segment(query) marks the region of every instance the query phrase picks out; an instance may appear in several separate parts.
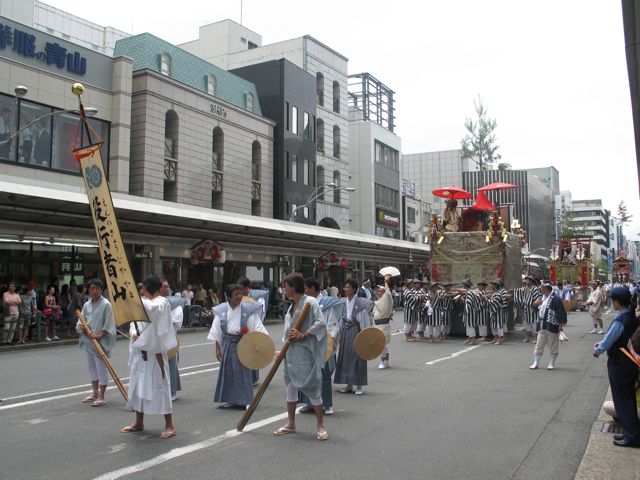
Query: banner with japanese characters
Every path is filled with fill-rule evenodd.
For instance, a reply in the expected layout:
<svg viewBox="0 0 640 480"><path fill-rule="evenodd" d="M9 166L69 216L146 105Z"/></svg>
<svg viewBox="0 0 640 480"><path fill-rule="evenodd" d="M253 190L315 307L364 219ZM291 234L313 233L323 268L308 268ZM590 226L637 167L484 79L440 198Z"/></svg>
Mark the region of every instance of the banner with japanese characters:
<svg viewBox="0 0 640 480"><path fill-rule="evenodd" d="M80 167L84 180L97 239L103 268L106 286L113 309L116 325L120 326L133 321L149 321L138 292L127 257L116 219L112 198L103 166L100 149L102 143L89 146L74 150L74 154L80 163Z"/></svg>

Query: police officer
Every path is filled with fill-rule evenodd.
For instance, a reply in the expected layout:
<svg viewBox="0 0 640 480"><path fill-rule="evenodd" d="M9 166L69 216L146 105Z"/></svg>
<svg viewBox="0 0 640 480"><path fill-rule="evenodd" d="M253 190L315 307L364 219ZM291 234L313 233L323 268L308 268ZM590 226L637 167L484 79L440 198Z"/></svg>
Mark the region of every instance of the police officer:
<svg viewBox="0 0 640 480"><path fill-rule="evenodd" d="M630 309L631 297L630 291L625 287L618 286L613 288L610 295L613 309L618 313L610 326L603 340L595 344L593 356L597 357L606 350L608 355L607 368L612 396L617 416L624 430L624 435L615 435L613 443L617 446L626 447L640 447L640 420L638 419L635 389L635 381L638 374L638 366L620 351L620 347L625 347L638 327L638 321Z"/></svg>

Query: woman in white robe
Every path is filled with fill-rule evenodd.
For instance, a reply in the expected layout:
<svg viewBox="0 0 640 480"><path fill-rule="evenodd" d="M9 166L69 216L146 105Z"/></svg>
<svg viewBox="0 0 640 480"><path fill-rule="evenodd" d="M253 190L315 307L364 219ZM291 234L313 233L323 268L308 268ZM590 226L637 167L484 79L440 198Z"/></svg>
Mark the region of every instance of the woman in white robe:
<svg viewBox="0 0 640 480"><path fill-rule="evenodd" d="M138 323L135 334L130 346L130 357L129 361L130 371L129 396L127 407L134 410L137 416L134 423L123 428L121 432L128 433L144 430L144 414L162 414L165 418L165 428L160 437L166 439L173 437L176 433L172 419L172 408L168 358L166 353L177 345L177 340L172 323L170 303L160 295L161 281L157 276L151 276L144 280L142 301L149 317L150 323Z"/></svg>

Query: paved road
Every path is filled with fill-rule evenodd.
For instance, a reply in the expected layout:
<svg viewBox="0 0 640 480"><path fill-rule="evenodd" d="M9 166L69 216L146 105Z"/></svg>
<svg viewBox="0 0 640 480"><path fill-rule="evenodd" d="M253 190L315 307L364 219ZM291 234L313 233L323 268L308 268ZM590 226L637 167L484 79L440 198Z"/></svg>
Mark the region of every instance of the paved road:
<svg viewBox="0 0 640 480"><path fill-rule="evenodd" d="M183 390L173 408L178 436L165 442L158 439L163 423L160 417L148 416L145 433L121 434L117 429L133 420L116 389L109 390L106 407L94 408L78 402L87 391L83 356L77 348L67 346L1 354L0 417L2 432L0 439L0 479L51 479L129 478L142 479L208 478L225 479L385 479L573 479L607 388L605 361L591 358L591 347L597 336L586 333L591 327L586 313L572 314L566 331L571 341L561 345L557 371L528 371L533 347L521 343L517 332L503 346L483 345L470 349L458 339L441 344L405 343L401 334L392 338L391 370L377 371L375 361L369 364L369 385L364 396L334 394L335 415L325 422L331 437L325 444L315 441L313 416L298 415L298 434L275 438L270 432L283 423L285 393L281 372L276 377L244 434L237 434L234 429L241 412L216 409L211 401L218 365L203 332L182 335L181 365ZM119 341L113 356L114 367L126 378L127 342ZM269 326L273 338L281 337L282 326ZM400 327L401 319L398 313L394 326Z"/></svg>

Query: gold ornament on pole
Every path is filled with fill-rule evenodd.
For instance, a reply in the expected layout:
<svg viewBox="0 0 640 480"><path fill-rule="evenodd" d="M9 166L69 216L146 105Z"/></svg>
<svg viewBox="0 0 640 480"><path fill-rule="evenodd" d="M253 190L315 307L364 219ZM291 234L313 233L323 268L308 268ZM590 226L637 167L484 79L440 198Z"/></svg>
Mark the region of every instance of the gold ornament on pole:
<svg viewBox="0 0 640 480"><path fill-rule="evenodd" d="M72 93L78 97L78 98L80 102L80 97L84 92L84 86L80 83L74 83L71 88Z"/></svg>

